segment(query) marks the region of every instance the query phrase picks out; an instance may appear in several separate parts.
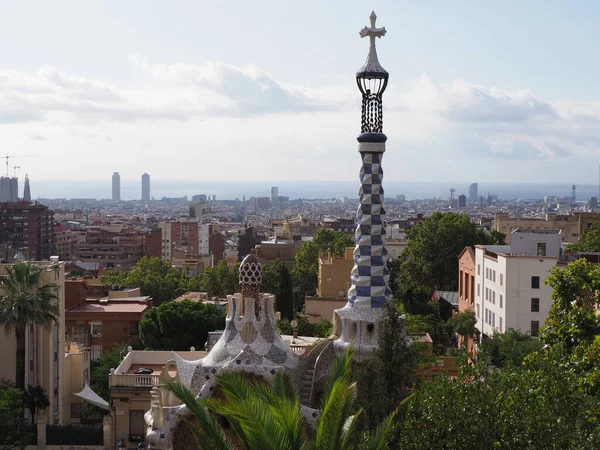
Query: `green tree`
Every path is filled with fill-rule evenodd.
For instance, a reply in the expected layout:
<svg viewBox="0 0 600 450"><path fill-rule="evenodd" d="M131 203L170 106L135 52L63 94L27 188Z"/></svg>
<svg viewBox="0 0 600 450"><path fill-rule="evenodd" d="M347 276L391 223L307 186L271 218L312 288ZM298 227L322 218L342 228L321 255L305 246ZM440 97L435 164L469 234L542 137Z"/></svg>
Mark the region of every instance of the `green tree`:
<svg viewBox="0 0 600 450"><path fill-rule="evenodd" d="M365 412L364 419L369 430L374 430L387 416L398 408L403 400L409 395L416 382L416 371L421 357L415 344L411 344L405 335L405 315L401 314L393 303L389 302L385 306L386 314L380 330L378 346L371 356L364 361L357 365L356 376L358 387L358 402ZM372 380L377 380L376 384Z"/></svg>
<svg viewBox="0 0 600 450"><path fill-rule="evenodd" d="M262 281L261 290L276 295L276 310L280 312L282 318L292 319L294 312L294 297L291 274L283 262L278 259L271 263L262 264Z"/></svg>
<svg viewBox="0 0 600 450"><path fill-rule="evenodd" d="M238 449L255 450L323 450L386 449L390 439L394 414L388 416L372 435L362 435L358 430L358 422L362 412L355 408L356 386L351 379L352 352L350 351L335 362L326 383L313 440L308 434L299 407L299 400L292 387L292 382L288 375L282 372L276 374L271 385L259 380L250 380L237 372L225 372L217 377L223 398L198 399L180 383L169 381L166 386L186 405L196 420L186 420L196 440L198 449L223 450ZM207 409L226 418L240 444L236 447L227 437Z"/></svg>
<svg viewBox="0 0 600 450"><path fill-rule="evenodd" d="M596 219L592 225L586 230L584 230L580 237L578 242L567 245L567 251L576 253L579 252L600 252L600 220Z"/></svg>
<svg viewBox="0 0 600 450"><path fill-rule="evenodd" d="M435 288L441 290L456 291L458 276L458 257L465 247L487 243L487 238L484 232L473 223L467 215L463 214L435 212L423 221L416 224L408 233L408 240L406 249L400 254L398 265L399 269L397 289L406 290L413 288L429 290L429 294Z"/></svg>
<svg viewBox="0 0 600 450"><path fill-rule="evenodd" d="M224 260L221 260L215 267L207 267L202 274L200 284L206 292L208 292L210 296L222 297L233 294L239 290L239 263L233 268L229 268Z"/></svg>
<svg viewBox="0 0 600 450"><path fill-rule="evenodd" d="M464 369L457 379L439 376L429 383L425 383L406 401L403 420L399 425L398 435L400 442L397 448L404 450L423 450L432 448L473 450L480 449L527 449L532 450L563 449L594 449L600 446L597 399L578 390L576 377L543 358L534 357L529 359L526 365L518 367L510 366L500 370L484 371L478 366Z"/></svg>
<svg viewBox="0 0 600 450"><path fill-rule="evenodd" d="M27 326L51 328L58 320L59 312L56 303L57 299L56 292L57 286L53 284L43 284L43 266L20 262L11 266L6 266L6 276L1 279L0 284L3 292L0 298L0 324L4 325L5 332L7 337L13 329L15 330L17 346L16 373L16 383L18 388L25 389L25 346Z"/></svg>
<svg viewBox="0 0 600 450"><path fill-rule="evenodd" d="M506 234L498 231L496 230L491 230L487 236L484 243L488 245L506 245Z"/></svg>
<svg viewBox="0 0 600 450"><path fill-rule="evenodd" d="M451 331L456 333L464 337L473 337L475 332L476 317L473 310L468 310L466 311L457 313L448 320L446 324Z"/></svg>
<svg viewBox="0 0 600 450"><path fill-rule="evenodd" d="M539 340L532 337L528 334L524 334L517 330L509 329L503 333L495 333L489 338L484 340L479 348L478 355L478 361L500 368L512 366L520 366L528 355L541 350L542 346Z"/></svg>
<svg viewBox="0 0 600 450"><path fill-rule="evenodd" d="M15 387L13 383L4 379L0 379L0 430L3 425L13 425L15 419L23 410L23 391Z"/></svg>
<svg viewBox="0 0 600 450"><path fill-rule="evenodd" d="M203 349L208 336L208 332L224 328L225 322L225 312L223 308L209 303L196 302L188 300L184 300L180 302L167 302L146 312L139 325L140 339L146 348L152 350L188 350L193 346L198 350Z"/></svg>
<svg viewBox="0 0 600 450"><path fill-rule="evenodd" d="M541 330L540 340L553 360L558 361L562 368L577 376L581 387L587 391L596 394L600 393L600 324L600 318L596 309L599 303L600 287L600 266L587 262L584 258L567 265L563 268L555 267L552 271L550 276L545 282L553 288L552 298L553 302L544 326Z"/></svg>
<svg viewBox="0 0 600 450"><path fill-rule="evenodd" d="M343 256L346 247L354 247L355 243L354 238L344 233L328 229L320 228L315 234L312 240L308 241L302 243L299 251L295 257L295 264L292 273L294 281L294 285L298 287L303 299L305 292L315 291L318 283L318 261L319 253L331 251L336 256Z"/></svg>
<svg viewBox="0 0 600 450"><path fill-rule="evenodd" d="M47 394L43 387L39 385L33 386L29 384L24 392L24 403L25 407L29 409L32 418L35 418L35 414L37 409L47 409L50 405L49 399Z"/></svg>
<svg viewBox="0 0 600 450"><path fill-rule="evenodd" d="M305 315L297 313L294 318L298 324L296 331L298 336L328 338L332 333L332 323L326 320L324 320L314 323L310 323ZM287 319L282 319L278 321L278 329L281 335L293 335L293 328L291 325L291 321Z"/></svg>
<svg viewBox="0 0 600 450"><path fill-rule="evenodd" d="M152 297L154 306L158 306L162 303L173 299L185 293L187 278L185 274L174 268L168 263L159 258L142 257L133 267L130 271L115 272L109 271L101 277L102 281L107 284L123 285L134 288L140 288L141 294Z"/></svg>
<svg viewBox="0 0 600 450"><path fill-rule="evenodd" d="M109 377L110 369L116 369L121 362L123 356L125 356L125 345L118 344L108 351L103 352L98 358L94 359L91 363L90 386L92 390L102 398L108 401L110 396L109 383Z"/></svg>

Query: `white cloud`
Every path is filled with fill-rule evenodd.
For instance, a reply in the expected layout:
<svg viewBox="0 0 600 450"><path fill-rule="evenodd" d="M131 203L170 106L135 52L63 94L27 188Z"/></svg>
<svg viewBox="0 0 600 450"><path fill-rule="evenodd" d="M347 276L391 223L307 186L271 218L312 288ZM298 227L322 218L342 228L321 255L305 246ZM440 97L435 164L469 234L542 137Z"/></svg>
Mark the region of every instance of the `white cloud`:
<svg viewBox="0 0 600 450"><path fill-rule="evenodd" d="M276 79L254 66L240 67L220 62L197 64L154 62L140 55L131 55L129 59L139 83L130 87L66 73L54 67L45 66L32 73L0 69L0 124L5 142L17 148L33 145L36 153L45 147L54 156L59 145L66 156L76 162L82 150L100 151L134 170L138 170L142 154L148 159L162 157L165 148L180 149L179 159L185 163L170 169L157 162L157 170L171 170L171 174L193 174L194 161L215 164L226 153L230 158L227 174L209 173L212 178L245 177L262 178L265 170L276 171L277 165L293 169L288 176L298 179L325 178L346 179L355 175L355 166L344 166L359 128L359 95L351 79L335 79L318 86L298 86ZM425 74L410 82L391 84L385 96L385 130L400 156L390 156L392 163L424 168L426 164L446 166L446 161L518 161L523 165L529 160L594 160L600 147L600 102L549 102L539 98L529 89L508 90L471 84L462 80L438 83ZM409 172L409 176L431 178L429 170ZM318 158L320 164L315 167L310 158ZM123 154L125 149L136 149L133 154ZM40 169L48 166L40 160Z"/></svg>

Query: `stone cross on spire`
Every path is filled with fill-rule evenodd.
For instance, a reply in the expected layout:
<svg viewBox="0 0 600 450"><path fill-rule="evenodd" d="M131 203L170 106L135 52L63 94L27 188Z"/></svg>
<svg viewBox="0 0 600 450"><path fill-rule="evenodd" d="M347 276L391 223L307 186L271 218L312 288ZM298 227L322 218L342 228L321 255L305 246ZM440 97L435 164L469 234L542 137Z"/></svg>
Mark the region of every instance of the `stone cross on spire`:
<svg viewBox="0 0 600 450"><path fill-rule="evenodd" d="M375 42L375 38L380 38L386 35L386 31L385 27L377 28L375 24L376 24L377 15L372 11L370 17L371 27L364 27L360 32L361 39L368 36L370 39L370 48L366 63L358 72L374 72L378 73L382 72L386 72L381 66L378 59Z"/></svg>

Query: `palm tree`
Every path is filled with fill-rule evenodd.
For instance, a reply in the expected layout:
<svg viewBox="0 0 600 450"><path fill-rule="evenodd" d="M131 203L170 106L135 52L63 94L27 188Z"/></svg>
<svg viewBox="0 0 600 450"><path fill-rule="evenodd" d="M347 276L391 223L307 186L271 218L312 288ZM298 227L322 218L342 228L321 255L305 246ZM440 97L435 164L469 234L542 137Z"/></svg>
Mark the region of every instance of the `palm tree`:
<svg viewBox="0 0 600 450"><path fill-rule="evenodd" d="M35 386L29 385L28 386L24 393L24 401L25 407L29 409L32 417L33 419L35 416L36 409L47 409L50 405L49 399L43 387L39 385Z"/></svg>
<svg viewBox="0 0 600 450"><path fill-rule="evenodd" d="M355 409L356 384L351 381L352 350L335 361L325 386L313 440L309 437L308 427L301 414L298 397L294 391L289 375L277 372L271 385L259 380L250 380L237 372L225 372L218 377L218 385L224 398L196 399L191 391L177 381L169 381L164 385L185 404L196 420L192 420L182 417L194 436L199 449L231 450L238 447L247 450L348 450L354 449L381 450L386 449L390 438L395 413L389 415L371 436L358 432L358 419L361 413ZM227 419L240 446L236 447L221 429L212 413L216 413Z"/></svg>
<svg viewBox="0 0 600 450"><path fill-rule="evenodd" d="M7 337L13 329L15 330L17 345L16 378L16 386L24 391L25 385L25 368L26 332L27 326L51 328L58 320L59 310L54 302L57 298L55 293L56 285L52 284L42 285L43 267L24 262L20 262L6 268L6 275L0 279L0 288L2 292L0 296L0 325L4 325L5 332Z"/></svg>

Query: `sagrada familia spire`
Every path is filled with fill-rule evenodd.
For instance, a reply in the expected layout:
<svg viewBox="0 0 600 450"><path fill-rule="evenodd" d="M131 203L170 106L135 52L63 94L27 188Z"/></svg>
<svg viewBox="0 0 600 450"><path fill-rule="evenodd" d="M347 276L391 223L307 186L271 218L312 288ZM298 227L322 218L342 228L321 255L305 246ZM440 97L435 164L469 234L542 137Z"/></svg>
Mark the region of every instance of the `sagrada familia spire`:
<svg viewBox="0 0 600 450"><path fill-rule="evenodd" d="M366 62L356 73L357 85L362 95L361 132L357 139L362 162L360 173L359 207L357 212L356 245L353 255L354 265L351 274L351 286L348 293L348 302L345 307L334 312L335 333L339 338L333 343L338 351L342 351L353 345L357 360L360 360L377 345L379 325L383 317L382 307L393 296L389 284L389 271L387 267L388 254L385 246L384 201L382 159L387 138L383 131L383 116L382 97L388 83L389 74L379 63L376 48L376 39L385 36L386 28L376 28L376 15L373 11L370 16L371 27L364 27L360 32L360 37L370 37L370 47Z"/></svg>

